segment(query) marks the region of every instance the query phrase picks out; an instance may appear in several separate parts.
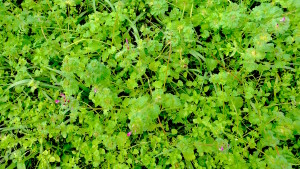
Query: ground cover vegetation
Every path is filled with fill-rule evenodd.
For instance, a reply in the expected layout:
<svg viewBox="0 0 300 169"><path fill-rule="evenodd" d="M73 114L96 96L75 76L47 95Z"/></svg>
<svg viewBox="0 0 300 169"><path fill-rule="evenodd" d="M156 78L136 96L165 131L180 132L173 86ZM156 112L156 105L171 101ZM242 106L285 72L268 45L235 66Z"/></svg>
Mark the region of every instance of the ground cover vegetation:
<svg viewBox="0 0 300 169"><path fill-rule="evenodd" d="M0 0L0 168L94 168L189 168L279 168L286 169L299 167L300 101L299 55L300 39L300 0L113 0Z"/></svg>

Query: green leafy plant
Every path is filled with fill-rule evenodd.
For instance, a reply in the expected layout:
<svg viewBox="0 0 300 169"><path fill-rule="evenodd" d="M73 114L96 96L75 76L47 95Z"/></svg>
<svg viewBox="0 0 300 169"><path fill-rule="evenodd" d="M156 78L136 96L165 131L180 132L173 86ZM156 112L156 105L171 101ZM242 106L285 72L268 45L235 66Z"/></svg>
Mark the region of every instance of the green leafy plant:
<svg viewBox="0 0 300 169"><path fill-rule="evenodd" d="M300 36L299 26L300 0L249 0L241 1L219 0L215 1L209 0L200 1L192 0L92 0L86 1L74 0L0 1L0 168L153 168L297 168L300 164L299 154L300 116L300 78L299 58Z"/></svg>

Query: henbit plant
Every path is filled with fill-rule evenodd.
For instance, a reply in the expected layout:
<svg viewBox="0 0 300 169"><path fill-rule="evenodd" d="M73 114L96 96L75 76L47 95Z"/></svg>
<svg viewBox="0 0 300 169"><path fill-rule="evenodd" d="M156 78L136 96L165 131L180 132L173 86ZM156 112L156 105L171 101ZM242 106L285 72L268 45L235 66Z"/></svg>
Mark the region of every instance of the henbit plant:
<svg viewBox="0 0 300 169"><path fill-rule="evenodd" d="M220 0L216 1L208 0L201 1L193 0L94 0L84 1L76 0L0 1L0 168L128 168L297 168L300 164L299 155L300 115L300 71L299 66L300 28L300 0L250 0L240 1Z"/></svg>

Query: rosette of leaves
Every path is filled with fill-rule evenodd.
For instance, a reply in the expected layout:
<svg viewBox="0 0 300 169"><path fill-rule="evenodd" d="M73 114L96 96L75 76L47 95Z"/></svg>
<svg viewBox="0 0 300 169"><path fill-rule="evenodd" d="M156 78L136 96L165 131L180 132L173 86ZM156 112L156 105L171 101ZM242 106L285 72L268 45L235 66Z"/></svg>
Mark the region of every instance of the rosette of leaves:
<svg viewBox="0 0 300 169"><path fill-rule="evenodd" d="M243 61L241 61L241 62L246 70L247 72L251 72L258 69L258 65L257 61L258 62L263 59L264 59L266 54L265 53L264 51L260 51L255 48L250 48L246 49L246 50L244 55L242 55Z"/></svg>
<svg viewBox="0 0 300 169"><path fill-rule="evenodd" d="M161 16L165 14L165 13L168 9L168 5L166 1L167 0L147 0L146 3L147 4L150 6L150 13L155 16Z"/></svg>
<svg viewBox="0 0 300 169"><path fill-rule="evenodd" d="M91 91L89 95L89 100L90 98L95 105L96 106L101 106L103 109L105 114L107 115L107 112L112 109L115 104L117 98L117 94L113 92L110 88L104 87L99 88L101 89L93 89L96 91Z"/></svg>
<svg viewBox="0 0 300 169"><path fill-rule="evenodd" d="M86 86L96 85L100 85L107 86L110 84L111 74L110 70L103 64L96 60L92 60L86 67L86 70L83 76L81 77L84 81Z"/></svg>
<svg viewBox="0 0 300 169"><path fill-rule="evenodd" d="M129 126L131 131L135 134L140 134L145 131L152 131L154 128L156 123L153 121L158 118L158 116L160 113L160 109L158 105L153 102L148 102L150 101L149 96L142 96L138 98L134 98L129 101L129 107L130 111L128 115L128 119L130 119L130 123Z"/></svg>
<svg viewBox="0 0 300 169"><path fill-rule="evenodd" d="M185 45L185 43L188 43L195 42L195 32L193 26L193 25L189 19L187 19L183 20L170 22L166 25L166 36L165 38L169 40L169 39L171 40L172 38L172 46L176 47L177 46L181 44Z"/></svg>
<svg viewBox="0 0 300 169"><path fill-rule="evenodd" d="M233 31L237 28L241 27L244 24L241 24L245 19L247 8L242 4L239 5L235 3L231 3L222 14L221 17L221 22L222 26L225 30L229 30Z"/></svg>

